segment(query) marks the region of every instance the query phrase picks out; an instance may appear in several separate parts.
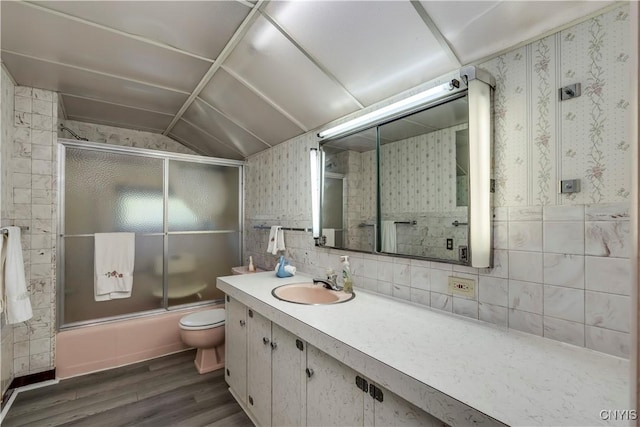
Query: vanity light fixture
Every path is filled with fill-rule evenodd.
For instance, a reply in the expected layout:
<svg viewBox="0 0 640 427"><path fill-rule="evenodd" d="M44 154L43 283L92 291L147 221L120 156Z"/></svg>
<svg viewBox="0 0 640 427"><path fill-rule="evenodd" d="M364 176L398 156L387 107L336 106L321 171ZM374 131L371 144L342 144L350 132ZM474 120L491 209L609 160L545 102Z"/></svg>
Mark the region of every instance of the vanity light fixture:
<svg viewBox="0 0 640 427"><path fill-rule="evenodd" d="M312 204L312 235L316 242L320 237L320 222L321 218L320 207L320 191L323 179L321 175L324 168L324 153L321 149L315 148L310 148L310 163Z"/></svg>
<svg viewBox="0 0 640 427"><path fill-rule="evenodd" d="M317 134L320 139L329 138L344 134L351 131L363 129L380 121L389 119L406 114L411 110L419 106L428 102L447 95L455 93L460 90L460 81L455 78L450 81L445 83L431 88L419 93L363 115L338 125L322 131Z"/></svg>
<svg viewBox="0 0 640 427"><path fill-rule="evenodd" d="M470 196L469 205L469 239L470 263L472 267L484 268L492 266L491 199L491 152L493 135L491 98L495 82L492 76L484 70L472 66L463 68L460 72L461 78L468 84L469 120L469 156L471 160L469 166L469 192Z"/></svg>

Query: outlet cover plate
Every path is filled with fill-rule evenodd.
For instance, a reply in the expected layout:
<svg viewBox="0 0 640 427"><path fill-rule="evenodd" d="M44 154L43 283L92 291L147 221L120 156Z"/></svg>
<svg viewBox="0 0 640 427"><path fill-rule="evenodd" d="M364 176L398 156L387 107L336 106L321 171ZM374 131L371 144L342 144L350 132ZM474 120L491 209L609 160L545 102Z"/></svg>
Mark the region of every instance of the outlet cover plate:
<svg viewBox="0 0 640 427"><path fill-rule="evenodd" d="M459 295L467 297L475 297L476 285L475 280L473 279L462 278L453 276L449 276L448 281L448 290L454 295Z"/></svg>

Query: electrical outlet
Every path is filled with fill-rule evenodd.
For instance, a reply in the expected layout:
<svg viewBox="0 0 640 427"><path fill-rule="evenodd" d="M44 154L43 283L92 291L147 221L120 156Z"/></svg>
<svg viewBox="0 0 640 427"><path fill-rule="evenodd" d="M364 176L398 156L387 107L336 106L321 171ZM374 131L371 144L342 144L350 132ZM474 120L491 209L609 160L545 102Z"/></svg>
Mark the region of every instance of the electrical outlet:
<svg viewBox="0 0 640 427"><path fill-rule="evenodd" d="M451 238L447 238L446 241L446 249L449 250L453 250L453 239Z"/></svg>
<svg viewBox="0 0 640 427"><path fill-rule="evenodd" d="M471 279L461 278L453 276L448 277L448 287L449 291L454 295L459 295L467 297L475 297L475 280Z"/></svg>

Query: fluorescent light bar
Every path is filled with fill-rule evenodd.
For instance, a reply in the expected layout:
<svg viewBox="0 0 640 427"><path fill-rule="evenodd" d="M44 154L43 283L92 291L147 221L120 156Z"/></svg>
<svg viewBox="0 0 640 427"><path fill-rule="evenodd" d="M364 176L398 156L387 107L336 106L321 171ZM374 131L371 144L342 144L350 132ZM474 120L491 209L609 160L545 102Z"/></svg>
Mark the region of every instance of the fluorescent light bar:
<svg viewBox="0 0 640 427"><path fill-rule="evenodd" d="M491 167L491 137L492 133L491 116L491 89L488 84L478 79L469 80L469 156L472 160L469 166L470 198L469 221L469 236L471 260L471 267L485 268L491 266L491 248L492 244L491 231L490 177Z"/></svg>
<svg viewBox="0 0 640 427"><path fill-rule="evenodd" d="M312 219L312 232L313 238L320 238L320 175L319 164L322 157L320 151L315 148L310 148L310 162L311 184Z"/></svg>
<svg viewBox="0 0 640 427"><path fill-rule="evenodd" d="M336 126L325 130L318 133L318 137L323 138L331 137L342 134L354 129L360 128L401 112L409 110L419 105L438 98L449 93L455 89L459 88L459 81L455 79L451 81L434 87L414 95L358 117Z"/></svg>

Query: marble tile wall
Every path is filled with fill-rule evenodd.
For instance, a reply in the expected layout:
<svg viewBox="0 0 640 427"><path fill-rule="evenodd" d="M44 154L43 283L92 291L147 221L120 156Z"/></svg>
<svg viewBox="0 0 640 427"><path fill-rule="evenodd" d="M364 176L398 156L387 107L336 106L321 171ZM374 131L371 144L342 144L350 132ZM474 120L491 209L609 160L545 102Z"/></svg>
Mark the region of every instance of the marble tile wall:
<svg viewBox="0 0 640 427"><path fill-rule="evenodd" d="M324 276L327 269L341 270L339 256L349 254L356 287L429 307L495 324L500 327L513 329L628 358L630 347L630 294L629 225L628 204L615 204L495 208L496 242L494 246L494 268L480 269L429 261L405 259L315 247L309 232L285 231L286 255L299 270L320 277ZM252 226L262 224L292 226L309 226L301 223L294 224L280 218L256 221L246 217L245 259L251 255L258 266L273 269L277 257L266 253L269 230L255 230ZM449 276L474 279L477 293L471 298L454 295L448 289Z"/></svg>
<svg viewBox="0 0 640 427"><path fill-rule="evenodd" d="M2 218L2 226L6 217L9 182L8 164L13 144L14 95L15 86L3 67L0 71L0 218ZM0 396L4 394L14 377L13 368L13 326L6 324L4 315L0 315Z"/></svg>
<svg viewBox="0 0 640 427"><path fill-rule="evenodd" d="M14 133L9 163L4 166L11 178L10 182L1 184L9 193L3 223L18 225L30 228L22 232L22 241L25 270L34 316L28 321L13 326L13 370L16 377L48 370L54 368L55 334L55 229L56 207L55 149L57 117L57 94L49 91L20 86L15 86L13 119Z"/></svg>
<svg viewBox="0 0 640 427"><path fill-rule="evenodd" d="M496 137L494 155L494 172L498 187L494 202L494 268L478 269L429 261L404 259L315 247L309 232L285 231L286 254L300 271L322 276L329 267L340 272L339 255L350 255L356 287L508 328L629 358L630 265L629 254L629 208L630 166L626 131L629 118L624 91L626 77L615 78L628 70L628 6L623 6L608 13L508 53L483 64L496 78ZM317 143L312 132L248 158L246 172L244 256L252 255L259 266L272 269L277 257L266 253L268 231L254 230L255 224L311 227L311 210L308 185L308 149ZM449 275L474 279L478 289L473 299L453 295L447 289ZM582 81L584 96L559 104L556 98L557 85ZM571 195L556 194L556 180L562 178L581 178L584 191ZM282 165L275 158L300 162L296 165ZM602 114L595 117L589 113L593 107ZM580 122L580 132L574 133L576 120ZM608 81L616 81L609 91Z"/></svg>
<svg viewBox="0 0 640 427"><path fill-rule="evenodd" d="M24 232L22 240L26 273L34 314L33 319L18 325L3 327L2 334L3 361L9 360L15 377L31 374L52 369L55 365L56 301L56 268L55 264L57 215L57 179L58 95L53 92L27 87L17 86L9 107L12 136L10 145L3 129L2 149L2 224L15 224L29 227L29 231ZM190 154L194 152L171 139L161 135L101 125L69 121L62 121L65 125L91 141ZM11 335L11 345L4 344ZM4 120L5 105L3 98L2 108ZM65 139L70 136L61 134Z"/></svg>

